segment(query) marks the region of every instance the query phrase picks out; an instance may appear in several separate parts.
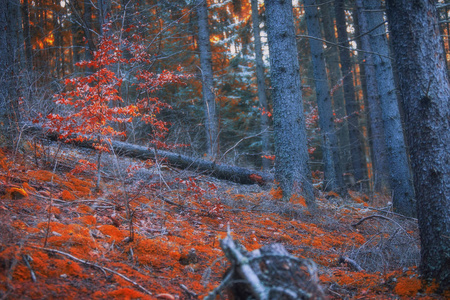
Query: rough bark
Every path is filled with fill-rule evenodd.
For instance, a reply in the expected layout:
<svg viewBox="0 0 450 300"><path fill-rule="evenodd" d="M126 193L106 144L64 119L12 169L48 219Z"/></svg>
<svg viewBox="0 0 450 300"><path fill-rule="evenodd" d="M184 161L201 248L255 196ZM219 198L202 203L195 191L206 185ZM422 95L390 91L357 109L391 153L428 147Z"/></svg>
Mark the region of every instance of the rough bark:
<svg viewBox="0 0 450 300"><path fill-rule="evenodd" d="M92 16L93 12L92 11L92 5L91 0L84 0L83 21L83 27L85 36L87 43L85 49L85 58L83 58L87 61L91 61L93 57L93 53L96 49L93 39L92 31L93 29L92 22L93 24Z"/></svg>
<svg viewBox="0 0 450 300"><path fill-rule="evenodd" d="M389 47L387 41L385 27L379 25L384 22L382 13L380 0L365 0L364 3L366 13L361 15L364 19L363 23L367 22L367 30L369 32L371 50L381 55L369 55L373 60L375 68L382 111L387 154L389 164L390 180L390 184L393 195L393 205L396 212L410 216L416 216L416 208L414 196L414 188L406 148L399 107L399 103L395 89L395 82L391 62L389 58ZM358 0L359 1L362 6L362 1Z"/></svg>
<svg viewBox="0 0 450 300"><path fill-rule="evenodd" d="M208 21L208 9L206 0L197 0L196 4L198 25L198 47L200 59L200 65L202 81L202 94L204 106L205 118L205 124L207 147L207 155L212 158L216 157L218 149L218 128L216 107L214 91L214 85L212 65L212 59L209 28Z"/></svg>
<svg viewBox="0 0 450 300"><path fill-rule="evenodd" d="M359 127L359 120L358 116L360 109L355 97L355 91L353 83L353 75L350 55L348 38L344 7L344 0L335 0L335 8L336 22L339 44L344 47L339 48L340 59L343 76L343 82L345 102L348 124L350 147L350 151L352 166L352 173L359 184L364 184L367 180L367 170L365 160L365 156L363 151L361 135Z"/></svg>
<svg viewBox="0 0 450 300"><path fill-rule="evenodd" d="M18 26L20 3L15 1L7 0L0 0L0 127L4 140L0 140L10 146L16 135L17 128L14 125L18 118L17 102L18 102L17 84L18 80L17 56L18 50L18 34L19 30Z"/></svg>
<svg viewBox="0 0 450 300"><path fill-rule="evenodd" d="M259 24L260 26L259 13L259 6L257 0L251 0L252 13L253 33L255 52L256 72L258 92L258 97L261 110L261 131L264 133L261 135L262 151L262 155L270 155L269 134L269 118L267 114L269 111L266 94L265 76L262 50L261 41L260 31ZM271 163L269 159L262 157L262 164L263 170L267 171L270 167Z"/></svg>
<svg viewBox="0 0 450 300"><path fill-rule="evenodd" d="M336 47L337 41L335 34L334 16L333 16L331 8L333 4L327 0L320 0L321 5L320 10L323 29L325 40L330 42L325 50L325 58L328 69L328 73L331 89L330 93L332 97L334 113L336 119L342 120L342 122L336 124L339 146L341 169L346 172L348 171L350 163L349 136L347 120L345 118L346 115L345 102L341 80L342 80L342 74L340 68L338 47Z"/></svg>
<svg viewBox="0 0 450 300"><path fill-rule="evenodd" d="M380 98L381 97L378 88L378 83L384 79L376 76L373 56L367 53L372 51L368 35L364 33L368 32L368 28L365 15L362 13L362 0L356 0L358 20L358 26L360 29L360 37L361 49L368 52L359 54L363 56L363 67L365 71L367 94L368 109L370 120L370 133L372 150L374 183L374 190L380 192L389 186L389 168L386 155L387 151L384 128L382 117Z"/></svg>
<svg viewBox="0 0 450 300"><path fill-rule="evenodd" d="M33 61L31 39L31 34L29 16L29 5L28 0L24 0L22 4L22 14L23 28L25 47L25 52L28 70L31 71L33 66Z"/></svg>
<svg viewBox="0 0 450 300"><path fill-rule="evenodd" d="M102 37L105 33L103 29L103 26L107 23L109 19L109 15L111 10L111 1L109 0L98 0L98 8L97 6L98 12L98 17L100 29L100 34Z"/></svg>
<svg viewBox="0 0 450 300"><path fill-rule="evenodd" d="M387 13L395 60L398 70L399 85L405 117L405 128L410 150L410 157L413 173L417 204L417 210L421 241L421 270L425 278L434 279L441 285L441 289L450 289L450 217L450 108L449 103L450 87L445 65L445 59L440 37L435 2L422 0L387 0Z"/></svg>
<svg viewBox="0 0 450 300"><path fill-rule="evenodd" d="M266 13L266 22L269 46L271 79L273 90L273 111L275 154L275 176L282 190L284 200L289 200L294 191L304 195L308 207L314 209L316 205L314 198L313 189L308 159L306 129L303 107L299 66L291 1L277 0L265 1Z"/></svg>
<svg viewBox="0 0 450 300"><path fill-rule="evenodd" d="M332 105L327 77L327 72L324 58L323 43L317 40L322 38L320 28L317 5L317 0L304 0L306 22L309 36L317 39L309 39L310 49L311 49L313 70L319 117L320 132L322 136L322 142L324 169L324 187L329 190L340 192L344 189L343 173L341 168L339 154L339 147L334 125L333 109Z"/></svg>

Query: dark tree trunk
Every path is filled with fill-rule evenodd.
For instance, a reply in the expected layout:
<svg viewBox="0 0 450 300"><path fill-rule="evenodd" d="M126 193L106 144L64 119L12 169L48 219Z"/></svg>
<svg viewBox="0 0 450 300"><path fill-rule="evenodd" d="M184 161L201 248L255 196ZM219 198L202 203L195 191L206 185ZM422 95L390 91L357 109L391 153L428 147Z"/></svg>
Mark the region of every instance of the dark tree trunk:
<svg viewBox="0 0 450 300"><path fill-rule="evenodd" d="M91 0L84 0L83 23L85 37L87 42L85 50L85 60L87 61L91 61L93 57L93 53L96 49L93 39L93 24L92 15L93 13Z"/></svg>
<svg viewBox="0 0 450 300"><path fill-rule="evenodd" d="M18 120L18 110L17 106L18 100L17 84L18 80L18 62L17 58L18 50L18 35L19 31L18 24L20 9L20 4L18 1L6 0L0 0L0 126L2 138L1 143L5 143L11 147L17 133L17 129L15 125Z"/></svg>
<svg viewBox="0 0 450 300"><path fill-rule="evenodd" d="M376 76L373 57L366 52L359 55L363 55L363 66L366 79L368 109L370 120L370 126L373 163L373 169L375 191L379 192L388 187L389 185L388 181L389 168L386 155L387 151L384 128L381 109L380 98L378 87L378 82L382 80L382 79ZM373 51L370 45L368 36L365 34L368 30L365 17L362 11L361 0L356 0L357 8L358 21L361 49L369 52Z"/></svg>
<svg viewBox="0 0 450 300"><path fill-rule="evenodd" d="M384 22L382 13L380 0L364 0L364 6L367 12L361 16L364 18L363 24L367 21L367 31L370 31L370 50L381 55L369 55L374 62L380 97L387 149L387 155L389 163L390 179L390 185L393 192L393 205L396 212L410 216L416 216L416 209L413 183L407 155L397 95L395 91L395 82L391 62L389 58L389 49L386 36L385 26L378 26ZM362 5L362 0L357 0L360 5Z"/></svg>
<svg viewBox="0 0 450 300"><path fill-rule="evenodd" d="M79 23L83 21L79 17L82 11L78 1L71 0L69 1L71 13L71 20L72 42L72 70L76 70L75 64L83 59L82 58L81 54L84 47L83 38L83 27Z"/></svg>
<svg viewBox="0 0 450 300"><path fill-rule="evenodd" d="M353 75L350 55L348 38L344 7L344 0L335 0L335 8L336 22L339 44L344 47L339 48L341 67L343 75L344 96L345 98L349 132L350 150L352 166L352 172L356 181L366 187L367 177L367 169L365 161L365 156L363 150L361 133L360 132L358 116L360 109L355 97L355 91L353 83Z"/></svg>
<svg viewBox="0 0 450 300"><path fill-rule="evenodd" d="M29 19L29 5L28 0L24 0L22 6L22 13L23 29L25 45L25 52L27 64L28 71L32 71L33 67L33 58L31 40L30 24Z"/></svg>
<svg viewBox="0 0 450 300"><path fill-rule="evenodd" d="M348 126L345 116L347 115L345 107L345 102L342 85L342 74L340 69L339 54L337 46L336 48L337 41L335 33L334 17L330 8L333 4L327 0L320 0L321 4L320 9L325 40L330 41L325 51L325 58L328 68L328 73L331 89L330 93L332 97L335 116L336 119L342 120L343 121L336 124L338 138L340 147L339 148L341 168L344 172L347 172L351 163L350 160L350 148Z"/></svg>
<svg viewBox="0 0 450 300"><path fill-rule="evenodd" d="M316 205L314 198L308 159L306 129L303 107L299 66L293 17L292 5L291 1L277 0L265 1L266 11L266 19L270 58L270 71L273 90L273 109L275 156L275 176L278 181L283 192L283 200L289 200L293 192L302 192L309 207L314 209Z"/></svg>
<svg viewBox="0 0 450 300"><path fill-rule="evenodd" d="M417 209L421 241L421 269L425 277L429 279L435 279L442 289L450 289L450 144L450 108L449 103L450 87L446 70L444 53L439 32L435 2L422 0L387 0L387 12L396 65L398 69L399 84L405 116L405 122L406 134L409 145L417 203Z"/></svg>
<svg viewBox="0 0 450 300"><path fill-rule="evenodd" d="M323 50L323 43L317 39L322 39L321 33L316 0L304 0L306 22L308 30L308 35L312 37L309 41L312 56L312 60L316 94L317 98L319 117L319 124L321 129L324 169L324 184L325 188L339 192L344 191L344 185L339 157L339 150L338 142L334 126L333 110L331 101Z"/></svg>
<svg viewBox="0 0 450 300"><path fill-rule="evenodd" d="M208 21L208 9L206 0L197 0L196 4L198 21L198 47L200 59L200 65L202 81L202 89L205 117L205 123L207 147L207 153L209 157L214 158L216 157L218 149L218 134L217 111L215 100L213 72L212 67L212 58L210 40L210 35Z"/></svg>
<svg viewBox="0 0 450 300"><path fill-rule="evenodd" d="M98 0L98 14L100 35L103 36L104 34L104 26L108 21L111 8L111 4L110 0Z"/></svg>
<svg viewBox="0 0 450 300"><path fill-rule="evenodd" d="M258 92L258 96L261 110L261 129L263 132L261 141L262 145L262 156L263 154L262 162L263 170L267 171L270 167L271 163L265 156L270 154L269 133L269 119L268 115L269 109L267 101L264 68L263 58L259 25L260 25L259 17L258 0L251 0L252 12L253 29L253 33L255 49L256 71L257 82Z"/></svg>

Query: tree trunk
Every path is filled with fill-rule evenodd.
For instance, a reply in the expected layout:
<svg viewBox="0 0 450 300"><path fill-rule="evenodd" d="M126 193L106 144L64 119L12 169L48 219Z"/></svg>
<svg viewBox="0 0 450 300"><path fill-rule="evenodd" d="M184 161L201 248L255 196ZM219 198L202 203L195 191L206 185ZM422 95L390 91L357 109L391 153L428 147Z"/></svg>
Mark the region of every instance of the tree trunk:
<svg viewBox="0 0 450 300"><path fill-rule="evenodd" d="M17 107L18 97L17 89L18 75L17 61L18 45L18 30L19 10L20 6L19 2L7 0L0 0L0 129L3 136L1 142L11 147L17 133L17 129L15 124L18 119L18 111Z"/></svg>
<svg viewBox="0 0 450 300"><path fill-rule="evenodd" d="M336 47L337 41L335 33L334 17L330 8L333 3L331 3L327 0L320 0L320 11L322 19L323 30L325 39L330 42L325 50L325 58L328 68L328 73L331 89L330 93L332 97L335 119L342 120L336 124L339 148L341 168L344 172L348 171L350 163L350 148L348 126L347 120L345 119L346 115L345 102L342 85L342 74L340 69L338 48Z"/></svg>
<svg viewBox="0 0 450 300"><path fill-rule="evenodd" d="M261 131L263 131L261 140L262 146L262 166L264 171L267 171L270 167L271 161L265 157L270 154L269 133L269 119L268 115L269 109L267 101L264 68L263 58L259 25L260 25L259 17L258 0L251 0L252 11L253 31L254 42L255 50L256 72L258 92L258 97L261 110Z"/></svg>
<svg viewBox="0 0 450 300"><path fill-rule="evenodd" d="M109 0L98 0L98 14L100 34L102 36L105 34L103 26L108 22L110 11L111 13L111 1Z"/></svg>
<svg viewBox="0 0 450 300"><path fill-rule="evenodd" d="M82 59L81 53L84 46L83 39L83 27L78 23L82 22L82 19L78 17L82 11L80 5L78 1L70 0L69 2L71 13L71 20L72 42L72 70L76 71L79 69L75 65L76 63L81 61Z"/></svg>
<svg viewBox="0 0 450 300"><path fill-rule="evenodd" d="M275 153L275 176L279 183L283 193L283 200L289 200L293 192L302 192L309 208L314 209L316 205L314 197L308 160L306 129L303 107L299 66L293 17L292 5L291 1L278 0L265 1L266 11L266 19L270 58L270 71L273 90L273 110Z"/></svg>
<svg viewBox="0 0 450 300"><path fill-rule="evenodd" d="M92 5L91 0L84 0L83 22L84 26L84 32L87 43L85 49L85 60L87 61L91 61L93 57L93 53L96 49L95 45L94 45L92 33L93 28L92 21Z"/></svg>
<svg viewBox="0 0 450 300"><path fill-rule="evenodd" d="M373 56L367 53L362 53L364 62L363 65L365 72L367 91L368 110L370 119L371 137L373 164L374 185L375 191L379 192L388 187L389 183L389 168L386 155L387 151L384 128L381 109L380 98L378 87L378 82L381 82L381 78L376 76ZM362 11L361 0L356 0L358 20L358 26L360 29L360 37L361 49L369 52L373 50L370 45L368 36L364 33L368 32L368 28L365 16Z"/></svg>
<svg viewBox="0 0 450 300"><path fill-rule="evenodd" d="M407 155L397 95L395 91L395 84L391 62L389 58L389 49L386 36L386 31L384 26L378 26L384 22L382 13L380 0L365 0L364 5L367 13L362 14L363 23L367 22L367 32L369 32L371 50L381 55L370 55L375 66L376 76L378 80L378 89L380 96L386 143L387 147L387 155L389 163L390 179L390 185L393 192L393 205L396 212L410 216L416 216L416 209L414 195L414 188ZM363 1L357 0L361 6Z"/></svg>
<svg viewBox="0 0 450 300"><path fill-rule="evenodd" d="M421 243L421 269L426 279L435 279L443 290L450 288L450 148L450 108L449 103L450 87L446 70L444 52L442 47L434 1L416 0L387 0L387 12L396 65L398 69L399 84L405 116L405 122L406 134L410 149L411 162L414 178Z"/></svg>
<svg viewBox="0 0 450 300"><path fill-rule="evenodd" d="M214 87L212 64L212 58L210 41L210 37L208 21L208 9L206 0L198 0L196 5L197 9L198 25L198 44L200 59L200 65L202 81L202 89L205 117L205 123L207 147L207 155L211 158L215 158L218 150L218 130L216 106L215 100Z"/></svg>
<svg viewBox="0 0 450 300"><path fill-rule="evenodd" d="M320 132L322 136L322 143L324 167L324 187L329 190L340 192L344 190L344 184L342 175L343 173L340 165L338 140L335 131L334 124L333 111L327 78L327 74L323 51L323 43L316 39L321 39L321 33L316 0L304 0L306 22L309 36L313 37L309 41L312 57L312 61L317 101L318 105Z"/></svg>
<svg viewBox="0 0 450 300"><path fill-rule="evenodd" d="M33 66L33 58L31 40L30 26L29 17L29 5L28 0L24 0L22 6L22 13L23 27L25 46L25 52L27 64L28 71L32 72Z"/></svg>
<svg viewBox="0 0 450 300"><path fill-rule="evenodd" d="M366 186L367 176L367 169L365 161L365 157L363 150L360 130L358 116L360 109L355 97L355 92L353 82L353 75L351 63L348 38L344 7L344 0L335 0L335 10L337 31L339 44L344 47L339 48L341 67L343 75L343 82L349 133L350 148L352 165L352 173L359 184Z"/></svg>

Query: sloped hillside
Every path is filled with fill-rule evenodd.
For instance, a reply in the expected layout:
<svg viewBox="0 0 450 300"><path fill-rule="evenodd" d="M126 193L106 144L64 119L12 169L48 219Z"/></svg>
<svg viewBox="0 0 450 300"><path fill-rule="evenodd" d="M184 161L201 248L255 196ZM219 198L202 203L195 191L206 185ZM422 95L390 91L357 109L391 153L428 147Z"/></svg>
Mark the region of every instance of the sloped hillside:
<svg viewBox="0 0 450 300"><path fill-rule="evenodd" d="M399 298L438 299L433 293L437 286L422 282L416 272L419 251L416 220L404 218L389 212L388 200L380 195L362 195L353 191L347 199L316 190L320 210L313 216L305 208L303 199L299 196L292 197L290 204L281 202L279 192L272 186L240 185L198 174L169 168L162 162L141 162L110 156L104 156L100 189L96 189L96 174L86 171L76 174L71 173L80 158L95 162L96 156L88 151L54 145L25 145L20 153L0 152L0 296L5 299L201 299L219 284L228 264L221 250L219 241L227 235L226 228L230 225L232 236L250 251L267 244L280 243L292 254L298 257L313 259L318 264L320 280L327 295L332 299L395 299Z"/></svg>

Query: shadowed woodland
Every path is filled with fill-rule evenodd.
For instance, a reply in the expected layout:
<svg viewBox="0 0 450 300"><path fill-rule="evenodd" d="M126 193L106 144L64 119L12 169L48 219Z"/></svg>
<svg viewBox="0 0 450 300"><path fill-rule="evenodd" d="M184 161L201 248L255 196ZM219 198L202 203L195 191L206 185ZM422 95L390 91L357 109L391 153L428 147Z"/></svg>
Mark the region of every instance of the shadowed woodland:
<svg viewBox="0 0 450 300"><path fill-rule="evenodd" d="M0 298L7 299L447 299L450 295L450 90L448 68L450 60L450 1L395 0L265 0L178 0L174 1L130 0L0 0Z"/></svg>

